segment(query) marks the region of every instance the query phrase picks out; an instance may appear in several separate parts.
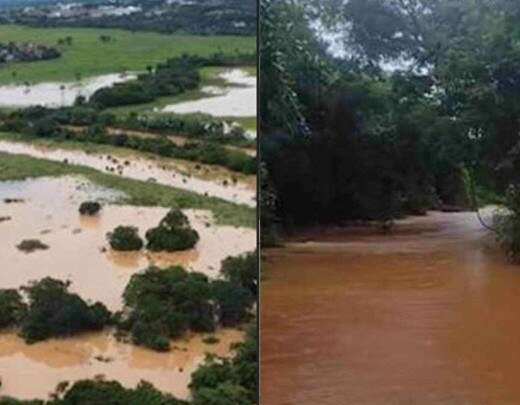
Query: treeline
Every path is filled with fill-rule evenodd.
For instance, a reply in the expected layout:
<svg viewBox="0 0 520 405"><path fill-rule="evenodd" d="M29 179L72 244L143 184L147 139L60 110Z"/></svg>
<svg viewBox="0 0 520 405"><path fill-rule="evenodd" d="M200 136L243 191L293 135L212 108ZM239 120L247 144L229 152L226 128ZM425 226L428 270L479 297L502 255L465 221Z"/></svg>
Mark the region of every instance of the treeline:
<svg viewBox="0 0 520 405"><path fill-rule="evenodd" d="M334 15L332 1L319 5L314 1L292 2L266 0L262 2L260 127L264 170L261 182L267 200L261 202L268 212L263 216L264 230L276 223L286 228L320 222L340 223L354 219L390 221L403 215L424 213L428 209L473 209L476 189L478 204L495 200L507 190L510 183L517 183L520 164L518 141L520 106L518 102L520 55L511 45L513 38L518 38L517 19L519 8L503 0L498 8L486 2L417 1L415 9L405 3L353 0L348 2L342 15ZM350 52L335 58L309 24L317 19L338 34L339 40Z"/></svg>
<svg viewBox="0 0 520 405"><path fill-rule="evenodd" d="M67 109L55 110L39 107L35 107L9 113L1 119L0 130L23 133L38 138L45 138L65 141L70 140L87 143L95 143L127 148L171 158L183 159L206 164L217 165L245 174L256 174L256 159L239 150L230 149L219 143L212 142L210 137L207 141L191 141L181 144L177 144L166 136L150 137L141 137L128 135L123 133L111 134L107 129L107 125L112 122L113 116L109 115L91 115L91 111L81 109ZM72 125L80 123L92 122L92 119L96 122L83 131L79 131L67 128L63 125Z"/></svg>
<svg viewBox="0 0 520 405"><path fill-rule="evenodd" d="M149 31L165 33L184 33L200 35L235 35L252 36L256 35L256 2L249 0L244 1L230 0L212 0L182 3L169 3L163 0L157 1L148 1L121 2L122 7L133 5L142 9L127 15L101 15L89 12L103 5L103 2L85 3L76 7L81 7L84 12L68 16L64 15L60 17L52 16L52 7L41 8L37 7L35 11L18 8L14 8L3 14L2 20L6 23L22 24L37 27L74 27L117 28L132 31Z"/></svg>
<svg viewBox="0 0 520 405"><path fill-rule="evenodd" d="M179 57L169 59L164 63L160 63L154 67L150 66L147 68L148 72L140 75L134 80L120 83L97 90L90 98L88 102L100 108L104 108L136 104L141 104L153 101L158 97L179 95L189 90L193 90L199 87L201 80L199 69L206 66L228 66L251 65L255 63L255 55L237 52L234 56L222 53L216 53L208 57L192 56L185 54Z"/></svg>

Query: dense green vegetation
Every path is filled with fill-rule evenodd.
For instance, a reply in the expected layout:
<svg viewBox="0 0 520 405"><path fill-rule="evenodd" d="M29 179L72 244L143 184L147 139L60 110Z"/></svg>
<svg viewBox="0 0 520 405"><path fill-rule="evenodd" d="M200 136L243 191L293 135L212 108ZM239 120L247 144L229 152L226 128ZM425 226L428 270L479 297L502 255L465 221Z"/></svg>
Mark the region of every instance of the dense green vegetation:
<svg viewBox="0 0 520 405"><path fill-rule="evenodd" d="M18 329L20 334L28 344L54 337L60 337L69 336L86 331L99 330L111 321L111 314L102 303L87 304L79 295L68 292L69 283L48 277L20 288L20 293L16 290L0 290L0 328L13 327ZM22 295L27 298L27 303L22 299Z"/></svg>
<svg viewBox="0 0 520 405"><path fill-rule="evenodd" d="M335 0L293 2L265 0L261 5L261 112L262 152L265 168L262 179L263 209L271 211L261 214L266 236L276 224L288 228L320 222L339 222L351 220L379 220L387 223L406 214L421 214L432 208L473 208L471 190L480 190L479 195L503 195L510 184L517 184L520 161L518 152L520 69L520 52L516 45L520 37L519 23L520 7L508 1L480 1L418 0L397 2L352 0L340 7ZM332 55L326 44L309 26L312 20L340 37L335 47L343 50L342 54Z"/></svg>
<svg viewBox="0 0 520 405"><path fill-rule="evenodd" d="M172 58L155 66L147 66L147 73L140 74L136 80L116 84L110 87L103 88L95 92L88 102L100 108L106 108L127 105L148 103L160 97L179 95L199 87L201 82L201 77L199 70L204 67L228 67L254 64L256 60L255 54L239 53L228 55L221 52L205 57L184 54L180 57Z"/></svg>
<svg viewBox="0 0 520 405"><path fill-rule="evenodd" d="M147 242L146 246L148 250L157 252L164 251L170 252L184 250L192 249L199 240L199 234L191 227L188 219L182 211L176 208L172 208L156 227L149 229L146 233Z"/></svg>
<svg viewBox="0 0 520 405"><path fill-rule="evenodd" d="M104 30L84 28L37 28L13 25L0 25L0 37L3 41L24 42L36 42L43 45L56 46L59 40L68 37L72 37L72 43L60 45L57 47L62 54L60 59L33 63L15 63L0 69L0 84L13 83L13 76L17 77L14 81L34 83L49 81L69 81L103 74L138 71L146 71L147 66L153 66L170 58L187 53L194 55L207 56L214 54L216 49L230 56L237 52L254 53L256 46L256 37L172 35L108 29ZM109 36L113 39L107 42L99 40L101 35Z"/></svg>
<svg viewBox="0 0 520 405"><path fill-rule="evenodd" d="M179 266L165 269L150 267L144 272L133 275L123 294L125 306L119 324L121 332L130 334L133 342L160 351L170 350L170 339L179 337L189 331L198 332L212 332L219 324L225 326L235 326L248 319L250 309L254 301L253 295L245 288L228 280L219 280L211 281L203 273L189 272Z"/></svg>
<svg viewBox="0 0 520 405"><path fill-rule="evenodd" d="M106 126L115 122L114 116L107 114L100 114L96 111L81 106L79 107L55 110L38 107L33 107L8 113L3 116L0 125L0 130L22 133L36 138L51 139L58 141L73 141L88 144L96 144L117 146L155 154L161 156L199 162L206 164L218 165L234 171L246 174L256 174L256 158L250 156L240 150L227 148L220 143L212 142L211 133L216 134L223 131L222 126L217 126L213 129L206 127L209 135L206 142L195 140L180 144L166 137L139 137L131 136L121 133L115 135L108 132ZM203 133L204 129L198 130L195 123L191 127L188 121L182 121L178 125L193 133ZM73 124L83 124L92 123L86 131L76 131L63 126ZM170 121L172 127L174 121ZM129 118L126 122L131 122Z"/></svg>
<svg viewBox="0 0 520 405"><path fill-rule="evenodd" d="M20 322L24 315L26 311L26 307L24 303L21 294L17 290L13 289L2 289L0 292L0 329L4 329L10 327L16 326Z"/></svg>
<svg viewBox="0 0 520 405"><path fill-rule="evenodd" d="M120 191L127 195L120 203L142 206L158 206L170 208L174 206L183 209L206 209L212 211L218 224L237 226L255 227L255 210L246 206L230 203L217 198L204 196L191 192L153 183L123 178L119 176L102 173L90 168L28 157L4 154L0 154L0 181L11 180L22 180L28 178L48 176L80 175L101 186Z"/></svg>
<svg viewBox="0 0 520 405"><path fill-rule="evenodd" d="M136 227L128 226L118 226L111 232L107 233L107 238L112 249L118 251L138 251L142 249L144 245L143 241L140 237L138 233L138 229Z"/></svg>
<svg viewBox="0 0 520 405"><path fill-rule="evenodd" d="M80 214L82 215L93 216L100 212L101 208L101 204L95 201L86 201L81 203L79 209L78 209Z"/></svg>

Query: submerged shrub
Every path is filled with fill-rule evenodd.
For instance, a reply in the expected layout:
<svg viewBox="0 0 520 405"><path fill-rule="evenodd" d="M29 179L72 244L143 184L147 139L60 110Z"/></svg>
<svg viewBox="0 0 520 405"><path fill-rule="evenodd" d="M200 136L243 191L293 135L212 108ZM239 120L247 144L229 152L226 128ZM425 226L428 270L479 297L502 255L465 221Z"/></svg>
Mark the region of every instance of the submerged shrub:
<svg viewBox="0 0 520 405"><path fill-rule="evenodd" d="M136 251L141 250L144 244L138 233L138 229L136 227L126 226L118 226L111 232L107 233L107 238L112 249L119 251Z"/></svg>
<svg viewBox="0 0 520 405"><path fill-rule="evenodd" d="M227 280L234 284L239 285L249 290L252 295L256 297L258 286L258 270L257 253L256 252L250 252L246 254L234 257L228 257L222 261L220 273Z"/></svg>
<svg viewBox="0 0 520 405"><path fill-rule="evenodd" d="M49 246L36 239L30 239L28 240L24 240L17 245L17 248L22 251L26 253L31 253L37 250L45 250L49 249Z"/></svg>
<svg viewBox="0 0 520 405"><path fill-rule="evenodd" d="M515 263L520 263L520 189L515 186L510 186L506 193L505 204L506 210L496 214L493 219L498 243L504 250L511 261Z"/></svg>
<svg viewBox="0 0 520 405"><path fill-rule="evenodd" d="M40 341L52 337L70 336L85 331L102 329L111 320L111 315L104 305L98 302L92 305L87 304L81 297L68 291L70 283L47 277L37 282L21 288L27 295L29 301L27 311L21 322L21 336L29 343Z"/></svg>
<svg viewBox="0 0 520 405"><path fill-rule="evenodd" d="M189 273L180 266L163 269L151 267L144 272L133 275L123 294L125 309L120 325L121 329L130 333L134 343L160 351L169 350L169 339L179 337L188 331L203 332L210 332L214 330L215 326L214 308L212 302L212 288L208 279L204 274L193 272Z"/></svg>
<svg viewBox="0 0 520 405"><path fill-rule="evenodd" d="M183 214L181 210L175 208L170 210L166 216L162 219L157 227L151 229L146 232L147 248L152 251L173 251L192 249L199 240L199 235L190 225L187 217Z"/></svg>
<svg viewBox="0 0 520 405"><path fill-rule="evenodd" d="M86 201L80 204L79 211L81 215L85 215L92 216L97 214L101 209L101 204L97 202L93 201Z"/></svg>
<svg viewBox="0 0 520 405"><path fill-rule="evenodd" d="M21 294L17 290L13 289L2 289L0 292L0 329L1 329L17 325L24 315L27 308L22 299Z"/></svg>

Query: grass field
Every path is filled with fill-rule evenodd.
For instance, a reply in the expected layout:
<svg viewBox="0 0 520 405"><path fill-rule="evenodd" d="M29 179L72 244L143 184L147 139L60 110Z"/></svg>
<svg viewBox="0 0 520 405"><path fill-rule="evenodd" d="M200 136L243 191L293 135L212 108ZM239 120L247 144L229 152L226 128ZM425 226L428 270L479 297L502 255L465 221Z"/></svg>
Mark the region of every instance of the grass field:
<svg viewBox="0 0 520 405"><path fill-rule="evenodd" d="M24 156L0 153L0 181L15 180L21 180L29 178L48 176L80 175L101 186L124 192L129 197L120 203L142 206L156 206L169 207L176 206L183 209L204 209L212 211L218 224L224 225L243 226L252 228L256 226L255 210L246 206L234 204L215 198L207 197L191 192L157 184L130 179L122 178L116 175L106 174L90 168Z"/></svg>
<svg viewBox="0 0 520 405"><path fill-rule="evenodd" d="M144 71L147 65L154 65L171 57L185 53L201 55L209 55L218 51L233 53L237 50L244 52L254 52L256 48L256 39L252 37L172 35L140 32L132 33L128 31L112 29L67 28L36 28L8 25L0 25L0 41L5 42L33 42L57 47L63 52L60 58L48 61L14 63L0 69L0 84L26 81L33 83L48 81L62 81L75 80L78 74L82 78L109 73L118 73L124 71ZM57 40L68 36L72 37L72 44L57 46ZM99 35L107 35L113 39L109 42L102 42Z"/></svg>

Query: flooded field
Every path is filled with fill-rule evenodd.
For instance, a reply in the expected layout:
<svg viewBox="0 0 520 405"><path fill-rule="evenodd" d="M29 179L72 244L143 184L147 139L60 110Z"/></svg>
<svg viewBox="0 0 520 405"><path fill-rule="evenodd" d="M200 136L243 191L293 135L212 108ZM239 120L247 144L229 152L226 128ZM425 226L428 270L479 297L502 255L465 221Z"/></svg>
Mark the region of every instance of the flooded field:
<svg viewBox="0 0 520 405"><path fill-rule="evenodd" d="M203 336L196 336L175 342L176 347L169 353L159 353L117 341L107 333L94 333L66 339L55 339L27 346L17 335L8 333L0 334L0 370L2 370L2 384L0 394L12 396L22 399L47 398L49 393L53 391L57 384L63 381L73 382L80 379L91 378L102 375L108 380L117 380L126 387L134 387L142 380L152 382L156 388L173 394L177 397L186 399L189 394L188 386L191 374L203 361L207 352L223 356L230 354L229 345L242 341L243 333L236 330L222 330L213 335L220 340L215 344L207 344L203 342Z"/></svg>
<svg viewBox="0 0 520 405"><path fill-rule="evenodd" d="M254 250L256 245L256 230L214 225L210 212L198 210L185 210L193 228L200 234L200 240L193 250L176 253L123 253L111 251L106 240L106 234L120 224L137 226L142 237L149 227L155 226L166 213L168 209L122 206L113 204L122 195L96 186L78 177L57 178L43 178L21 181L0 182L0 255L3 263L0 274L0 288L15 288L46 276L72 281L71 290L92 301L102 301L112 312L121 309L123 291L131 276L151 264L161 266L182 265L188 269L202 272L213 278L218 277L221 261L228 256L237 255ZM159 388L183 398L187 397L190 375L203 360L206 351L223 355L231 354L229 345L242 339L242 332L235 330L222 330L216 334L220 341L214 345L204 344L202 335L173 342L176 349L169 353L159 353L118 342L107 332L82 335L74 338L48 341L28 346L13 333L0 333L0 366L2 381L0 394L26 398L44 398L60 381L70 381L102 375L109 379L116 379L128 387L133 387L143 378ZM83 217L78 214L79 204L86 200L103 201L102 211L96 217ZM23 239L38 239L50 247L48 249L25 254L15 246Z"/></svg>
<svg viewBox="0 0 520 405"><path fill-rule="evenodd" d="M221 260L230 255L237 255L254 249L256 241L255 230L214 225L211 214L205 211L185 211L193 227L199 232L201 239L194 250L170 254L132 253L113 252L109 249L105 234L119 225L138 226L141 236L150 228L156 225L167 212L167 208L157 208L111 205L105 205L99 215L93 218L80 216L77 209L84 200L103 199L109 202L118 196L114 193L100 189L81 179L69 177L55 179L49 178L0 183L0 217L10 218L0 223L0 254L6 266L0 275L0 287L5 288L16 288L32 280L39 279L47 275L72 281L71 289L85 298L102 302L112 310L119 310L122 304L121 295L131 275L153 263L163 267L176 264L217 277ZM51 248L27 254L15 247L24 239L39 239ZM6 203L5 199L23 200L19 203ZM226 240L226 245L222 247L221 240Z"/></svg>
<svg viewBox="0 0 520 405"><path fill-rule="evenodd" d="M223 73L219 76L227 81L229 87L221 88L212 86L204 87L200 90L210 95L210 97L169 105L163 108L161 112L171 112L180 114L199 113L207 114L218 117L252 117L256 116L256 77L250 75L246 72L240 69L234 69Z"/></svg>
<svg viewBox="0 0 520 405"><path fill-rule="evenodd" d="M136 156L129 159L129 164L124 164L125 158L121 158L116 162L106 154L92 153L87 153L80 150L70 150L37 146L25 143L8 141L0 141L0 152L28 155L33 157L62 162L66 161L72 164L90 167L101 171L119 174L124 177L145 181L153 181L157 183L191 191L201 194L217 197L232 202L252 206L256 204L255 198L256 192L254 184L233 183L232 181L222 182L214 181L186 175L172 169L171 165L166 164L164 159L153 159L141 158Z"/></svg>
<svg viewBox="0 0 520 405"><path fill-rule="evenodd" d="M101 88L112 86L113 84L135 79L137 77L133 74L126 75L116 74L108 74L100 76L72 82L53 82L33 84L28 83L24 84L17 84L0 86L0 107L25 107L34 106L59 107L72 105L78 96L82 96L88 99L96 91Z"/></svg>
<svg viewBox="0 0 520 405"><path fill-rule="evenodd" d="M346 404L388 405L397 404L520 404L518 377L520 370L520 331L518 309L520 305L520 267L508 263L494 245L492 236L484 231L473 213L432 213L426 217L411 218L398 223L393 235L382 235L373 229L360 229L312 231L282 249L273 250L267 253L262 292L261 331L262 359L262 403L267 405Z"/></svg>

